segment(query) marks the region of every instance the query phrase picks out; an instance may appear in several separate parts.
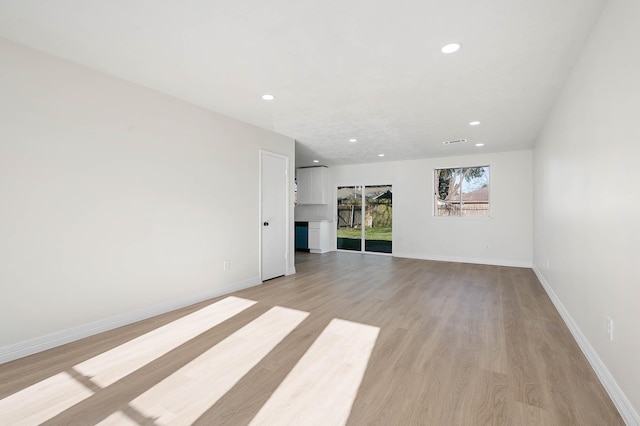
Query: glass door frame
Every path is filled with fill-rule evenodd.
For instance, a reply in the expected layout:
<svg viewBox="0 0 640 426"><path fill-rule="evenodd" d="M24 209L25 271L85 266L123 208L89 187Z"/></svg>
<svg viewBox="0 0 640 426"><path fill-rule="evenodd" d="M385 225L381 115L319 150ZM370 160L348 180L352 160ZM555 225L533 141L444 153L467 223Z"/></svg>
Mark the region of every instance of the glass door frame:
<svg viewBox="0 0 640 426"><path fill-rule="evenodd" d="M336 245L336 251L345 252L389 256L393 256L393 243L391 247L391 252L367 251L366 248L366 227L361 224L360 233L360 249L356 250L344 249L338 248L338 229L340 222L340 218L338 212L338 192L340 188L351 187L355 188L356 191L360 191L360 218L363 223L366 217L367 200L365 187L381 187L388 186L392 192L393 183L385 183L383 184L341 184L335 186L336 190L334 198L335 204L334 212L336 220L336 225L334 229L336 233L334 241ZM391 207L392 209L393 203L392 202Z"/></svg>

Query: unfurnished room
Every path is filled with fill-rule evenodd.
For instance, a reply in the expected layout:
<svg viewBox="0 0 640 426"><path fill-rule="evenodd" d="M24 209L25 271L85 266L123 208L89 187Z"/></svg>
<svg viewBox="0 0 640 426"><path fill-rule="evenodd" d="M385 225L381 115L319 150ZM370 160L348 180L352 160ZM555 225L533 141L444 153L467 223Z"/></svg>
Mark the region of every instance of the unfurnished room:
<svg viewBox="0 0 640 426"><path fill-rule="evenodd" d="M0 0L0 425L403 425L640 425L640 281L635 267L640 251L640 130L640 3L636 0L408 1L184 1Z"/></svg>

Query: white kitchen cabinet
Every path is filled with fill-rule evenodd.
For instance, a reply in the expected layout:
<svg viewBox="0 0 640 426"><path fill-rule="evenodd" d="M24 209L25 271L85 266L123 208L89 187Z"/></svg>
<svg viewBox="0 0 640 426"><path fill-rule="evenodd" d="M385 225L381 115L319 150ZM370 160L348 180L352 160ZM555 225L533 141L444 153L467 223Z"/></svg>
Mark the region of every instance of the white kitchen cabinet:
<svg viewBox="0 0 640 426"><path fill-rule="evenodd" d="M325 167L310 167L306 168L301 168L297 169L297 198L298 204L328 204L328 169Z"/></svg>
<svg viewBox="0 0 640 426"><path fill-rule="evenodd" d="M324 253L330 251L331 247L331 234L333 221L320 221L318 222L308 222L308 245L310 253Z"/></svg>

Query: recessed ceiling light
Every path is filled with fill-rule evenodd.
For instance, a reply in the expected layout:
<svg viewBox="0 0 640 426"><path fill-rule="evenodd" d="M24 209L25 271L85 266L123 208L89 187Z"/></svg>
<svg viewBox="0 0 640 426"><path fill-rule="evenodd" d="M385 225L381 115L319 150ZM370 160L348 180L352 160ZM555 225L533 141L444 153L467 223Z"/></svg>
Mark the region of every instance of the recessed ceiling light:
<svg viewBox="0 0 640 426"><path fill-rule="evenodd" d="M263 96L262 94L262 99L268 101L274 100L276 98L273 95L269 94L264 94Z"/></svg>
<svg viewBox="0 0 640 426"><path fill-rule="evenodd" d="M484 146L484 143L479 143L475 144L476 147L480 147Z"/></svg>
<svg viewBox="0 0 640 426"><path fill-rule="evenodd" d="M443 144L446 145L450 145L462 143L466 143L467 141L467 139L458 139L460 140L455 140L443 141Z"/></svg>
<svg viewBox="0 0 640 426"><path fill-rule="evenodd" d="M380 153L382 154L378 154L378 157L383 157L386 155L384 154Z"/></svg>
<svg viewBox="0 0 640 426"><path fill-rule="evenodd" d="M476 126L480 124L480 121L472 121L468 123L470 124L468 125L475 126Z"/></svg>
<svg viewBox="0 0 640 426"><path fill-rule="evenodd" d="M319 160L313 160L313 163L319 163Z"/></svg>
<svg viewBox="0 0 640 426"><path fill-rule="evenodd" d="M349 139L349 142L357 142L357 139L356 138L353 138Z"/></svg>
<svg viewBox="0 0 640 426"><path fill-rule="evenodd" d="M460 44L456 43L451 43L442 47L441 51L446 54L455 52L459 50L461 46Z"/></svg>

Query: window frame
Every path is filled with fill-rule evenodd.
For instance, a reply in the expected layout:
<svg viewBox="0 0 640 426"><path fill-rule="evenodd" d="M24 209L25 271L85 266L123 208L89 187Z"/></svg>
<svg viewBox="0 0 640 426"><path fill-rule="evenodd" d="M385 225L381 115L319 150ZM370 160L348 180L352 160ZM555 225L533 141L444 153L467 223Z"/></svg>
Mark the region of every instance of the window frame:
<svg viewBox="0 0 640 426"><path fill-rule="evenodd" d="M432 185L431 187L432 193L431 197L432 201L432 217L436 219L442 219L447 220L451 219L474 220L491 220L493 216L492 215L493 210L492 206L491 187L491 163L484 163L479 165L465 166L452 166L434 167L432 171ZM480 167L487 168L488 182L489 189L488 191L487 198L488 204L487 215L481 216L462 215L462 209L460 210L460 214L454 215L437 215L437 199L438 201L436 186L436 173L438 170L451 169L457 169L459 170L467 168L475 168ZM460 193L460 197L462 197L462 190Z"/></svg>

